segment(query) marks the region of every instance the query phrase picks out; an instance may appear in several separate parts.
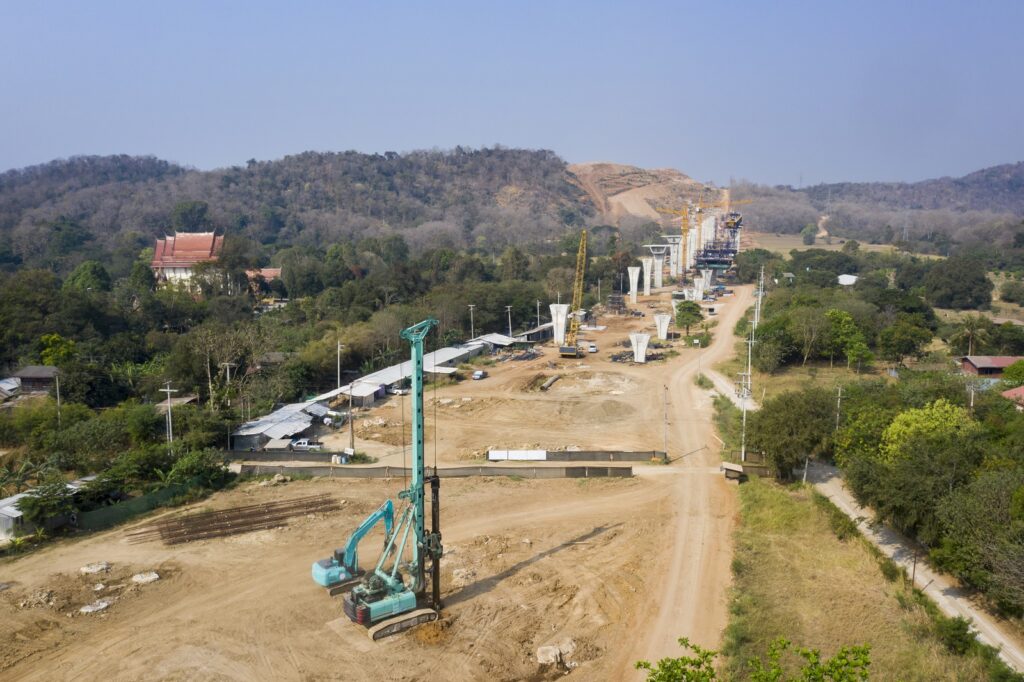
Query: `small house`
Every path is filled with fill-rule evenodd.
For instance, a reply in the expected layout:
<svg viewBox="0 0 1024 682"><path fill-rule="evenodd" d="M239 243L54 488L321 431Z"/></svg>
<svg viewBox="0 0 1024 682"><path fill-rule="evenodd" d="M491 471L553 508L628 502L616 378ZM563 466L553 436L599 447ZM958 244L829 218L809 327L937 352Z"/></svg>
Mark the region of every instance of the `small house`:
<svg viewBox="0 0 1024 682"><path fill-rule="evenodd" d="M53 366L39 365L29 365L21 369L13 376L20 381L21 393L45 392L49 392L55 384L58 368Z"/></svg>
<svg viewBox="0 0 1024 682"><path fill-rule="evenodd" d="M961 358L961 369L963 373L978 376L990 378L1000 378L1006 368L1024 358L1020 356L982 356L972 355Z"/></svg>

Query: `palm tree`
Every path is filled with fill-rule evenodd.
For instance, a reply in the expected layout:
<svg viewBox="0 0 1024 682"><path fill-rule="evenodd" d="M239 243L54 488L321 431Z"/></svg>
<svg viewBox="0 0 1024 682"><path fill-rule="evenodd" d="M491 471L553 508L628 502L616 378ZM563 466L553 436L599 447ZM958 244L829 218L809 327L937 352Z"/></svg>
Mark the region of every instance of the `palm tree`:
<svg viewBox="0 0 1024 682"><path fill-rule="evenodd" d="M962 344L967 343L967 355L973 355L975 347L985 343L989 338L989 330L990 322L984 317L980 315L967 315L961 321L957 330L950 338L950 343Z"/></svg>

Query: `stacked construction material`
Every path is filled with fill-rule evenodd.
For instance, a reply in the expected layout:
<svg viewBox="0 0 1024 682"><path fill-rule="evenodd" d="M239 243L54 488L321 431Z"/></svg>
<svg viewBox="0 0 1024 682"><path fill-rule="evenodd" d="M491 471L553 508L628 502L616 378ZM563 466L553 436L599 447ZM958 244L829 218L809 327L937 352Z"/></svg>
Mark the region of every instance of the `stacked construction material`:
<svg viewBox="0 0 1024 682"><path fill-rule="evenodd" d="M285 526L289 518L314 513L336 511L342 507L331 495L322 494L289 500L252 505L217 511L189 514L155 522L128 533L129 542L137 543L160 539L168 546L198 540L234 535L252 531Z"/></svg>

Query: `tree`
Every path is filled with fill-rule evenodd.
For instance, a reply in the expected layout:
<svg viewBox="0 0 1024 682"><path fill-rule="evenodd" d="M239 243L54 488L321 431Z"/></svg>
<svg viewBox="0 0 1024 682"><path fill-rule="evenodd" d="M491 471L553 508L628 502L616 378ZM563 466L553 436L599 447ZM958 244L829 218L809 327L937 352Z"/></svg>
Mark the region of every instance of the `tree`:
<svg viewBox="0 0 1024 682"><path fill-rule="evenodd" d="M942 567L951 571L971 585L989 591L1004 608L1024 609L1024 466L1002 466L983 471L971 482L945 497L940 504L938 514L943 526L944 536L941 547L933 553Z"/></svg>
<svg viewBox="0 0 1024 682"><path fill-rule="evenodd" d="M990 336L988 329L993 325L987 318L977 315L966 315L960 322L956 331L950 338L950 343L960 345L966 344L966 355L973 355L976 347L987 342Z"/></svg>
<svg viewBox="0 0 1024 682"><path fill-rule="evenodd" d="M1012 303L1020 304L1024 305L1024 283L1013 280L1007 280L1000 288L1000 296L1001 300Z"/></svg>
<svg viewBox="0 0 1024 682"><path fill-rule="evenodd" d="M818 231L816 225L812 223L807 223L801 231L802 241L804 245L813 245Z"/></svg>
<svg viewBox="0 0 1024 682"><path fill-rule="evenodd" d="M226 467L226 462L223 456L219 451L212 449L200 449L191 451L181 456L173 465L167 477L168 483L193 484L209 488L217 488L224 484L231 476Z"/></svg>
<svg viewBox="0 0 1024 682"><path fill-rule="evenodd" d="M905 319L899 319L892 325L883 329L879 336L879 348L885 357L890 360L896 365L902 365L905 358L913 356L920 356L923 348L932 338L931 331Z"/></svg>
<svg viewBox="0 0 1024 682"><path fill-rule="evenodd" d="M30 492L27 496L20 499L17 504L19 510L23 513L25 520L34 525L42 527L52 519L69 514L74 510L73 495L66 482L57 472L51 472L42 483Z"/></svg>
<svg viewBox="0 0 1024 682"><path fill-rule="evenodd" d="M174 230L184 232L198 232L211 230L213 226L209 213L209 205L204 201L184 201L179 203L172 209L171 224Z"/></svg>
<svg viewBox="0 0 1024 682"><path fill-rule="evenodd" d="M808 359L819 347L823 337L829 328L830 322L820 308L807 306L794 309L789 316L789 327L791 335L800 348L802 359L802 364L806 365Z"/></svg>
<svg viewBox="0 0 1024 682"><path fill-rule="evenodd" d="M46 365L59 367L71 362L77 355L76 343L72 339L67 339L55 333L43 335L40 340L42 347L40 355L42 362Z"/></svg>
<svg viewBox="0 0 1024 682"><path fill-rule="evenodd" d="M500 276L503 281L512 280L525 280L529 278L529 259L517 246L510 246L504 252L501 257L501 261Z"/></svg>
<svg viewBox="0 0 1024 682"><path fill-rule="evenodd" d="M92 290L98 292L110 291L111 279L109 274L102 264L93 260L89 260L82 263L68 276L63 285L63 289L76 289L80 291Z"/></svg>
<svg viewBox="0 0 1024 682"><path fill-rule="evenodd" d="M870 645L844 646L833 657L823 660L819 650L806 648L797 649L795 653L804 661L796 676L784 677L786 669L793 668L782 663L783 654L790 649L791 643L782 637L769 644L766 663L758 659L748 660L749 679L755 682L862 682L867 679L870 665ZM718 679L714 664L718 652L704 648L692 643L686 638L679 638L679 644L693 651L693 656L660 659L656 664L641 660L635 664L636 669L646 671L646 682L713 682Z"/></svg>
<svg viewBox="0 0 1024 682"><path fill-rule="evenodd" d="M835 418L833 394L820 388L809 388L801 391L783 393L766 401L752 417L750 442L753 449L763 451L777 476L788 480L794 467L810 458L815 458L831 453Z"/></svg>
<svg viewBox="0 0 1024 682"><path fill-rule="evenodd" d="M694 301L682 301L677 305L675 323L677 327L683 327L685 330L685 335L689 336L690 327L701 322L704 318L703 311L699 304Z"/></svg>
<svg viewBox="0 0 1024 682"><path fill-rule="evenodd" d="M907 410L897 415L883 433L879 450L880 460L890 463L901 457L912 457L914 452L905 450L906 444L919 435L929 434L935 437L967 435L977 429L977 424L966 409L952 404L944 399L940 399L921 408Z"/></svg>
<svg viewBox="0 0 1024 682"><path fill-rule="evenodd" d="M1013 387L1024 385L1024 360L1020 360L1006 367L1001 378L1006 385Z"/></svg>
<svg viewBox="0 0 1024 682"><path fill-rule="evenodd" d="M965 257L953 257L938 262L931 266L923 281L926 296L932 305L945 308L966 309L979 309L987 307L991 302L991 296L994 286L987 274L984 262L980 259Z"/></svg>

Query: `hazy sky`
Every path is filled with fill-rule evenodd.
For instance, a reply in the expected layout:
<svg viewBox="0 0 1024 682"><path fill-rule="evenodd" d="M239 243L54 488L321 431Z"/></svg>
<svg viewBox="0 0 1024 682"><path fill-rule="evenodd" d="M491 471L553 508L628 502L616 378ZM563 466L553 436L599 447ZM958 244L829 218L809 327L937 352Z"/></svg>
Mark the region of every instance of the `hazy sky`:
<svg viewBox="0 0 1024 682"><path fill-rule="evenodd" d="M1024 76L1020 49L1024 2L853 1L761 2L496 2L255 2L6 2L0 3L0 170L78 154L147 154L206 169L312 150L404 151L421 148L494 145L552 149L570 162L600 160L679 169L699 179L727 183L731 177L794 185L843 180L912 180L964 173L994 164L1024 160Z"/></svg>

